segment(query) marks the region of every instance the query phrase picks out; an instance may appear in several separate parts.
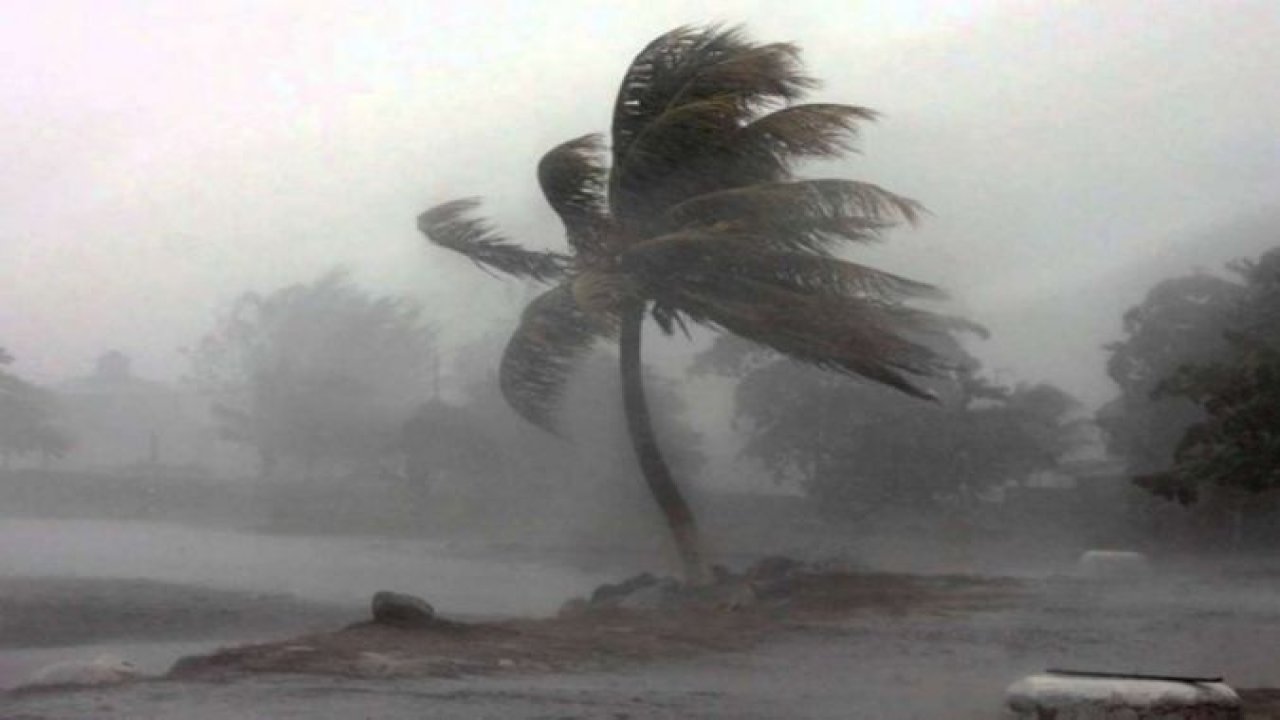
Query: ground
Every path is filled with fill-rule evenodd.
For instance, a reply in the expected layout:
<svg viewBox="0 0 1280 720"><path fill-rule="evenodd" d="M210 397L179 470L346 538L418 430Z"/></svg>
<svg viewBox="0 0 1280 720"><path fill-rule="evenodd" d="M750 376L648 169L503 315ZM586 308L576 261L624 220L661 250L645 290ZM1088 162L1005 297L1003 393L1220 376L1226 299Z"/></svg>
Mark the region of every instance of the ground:
<svg viewBox="0 0 1280 720"><path fill-rule="evenodd" d="M1020 580L867 574L833 576L808 588L792 603L733 612L704 607L680 613L605 612L552 620L450 625L428 630L400 631L358 623L346 629L228 651L181 663L171 677L108 690L19 694L0 700L0 717L38 719L92 717L219 718L227 717L372 718L780 718L998 718L1005 687L1023 675L1052 667L1223 675L1249 699L1252 718L1276 718L1276 692L1258 688L1280 685L1280 587L1272 577L1177 576L1132 583L1098 584L1062 577Z"/></svg>
<svg viewBox="0 0 1280 720"><path fill-rule="evenodd" d="M286 631L300 632L308 628L331 626L349 618L351 610L319 603L303 602L292 596L216 590L203 587L147 580L52 577L0 577L0 650L94 644L126 639L135 642L189 640Z"/></svg>

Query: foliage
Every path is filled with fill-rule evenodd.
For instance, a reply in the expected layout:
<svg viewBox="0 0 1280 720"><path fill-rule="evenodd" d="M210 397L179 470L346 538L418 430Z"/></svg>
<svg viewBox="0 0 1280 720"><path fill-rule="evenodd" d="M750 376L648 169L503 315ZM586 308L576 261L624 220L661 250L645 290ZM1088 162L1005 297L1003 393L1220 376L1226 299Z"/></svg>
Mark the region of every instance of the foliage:
<svg viewBox="0 0 1280 720"><path fill-rule="evenodd" d="M866 377L921 395L908 376L930 374L935 368L933 353L901 336L900 329L936 320L895 301L935 293L930 287L833 256L837 244L873 242L891 223L917 218L919 205L871 184L841 179L796 180L792 172L797 161L813 157L838 157L850 148L860 123L875 117L868 109L833 104L796 104L815 81L800 72L797 47L786 44L755 45L735 30L680 28L658 38L636 57L624 79L615 108L611 164L606 162L602 138L588 135L553 148L539 164L539 178L548 201L564 221L572 255L522 250L472 214L478 199L454 200L422 214L418 225L433 242L462 253L480 265L517 276L558 284L531 303L502 360L501 383L512 406L533 423L552 428L555 400L574 363L599 337L613 337L627 302L647 301L654 319L668 333L692 321L725 330L819 366Z"/></svg>
<svg viewBox="0 0 1280 720"><path fill-rule="evenodd" d="M39 455L46 463L51 459L64 457L74 445L71 436L57 421L57 403L51 393L7 371L4 367L12 362L13 357L0 347L0 452L7 465L14 456Z"/></svg>
<svg viewBox="0 0 1280 720"><path fill-rule="evenodd" d="M426 211L418 226L434 243L461 253L483 267L555 285L530 303L501 361L500 382L504 396L519 415L548 430L556 427L555 413L568 375L600 338L620 337L624 406L637 456L652 491L673 530L689 574L700 573L692 516L664 464L651 431L639 373L640 325L647 312L668 335L693 323L726 331L817 366L871 379L912 395L928 396L915 380L939 369L936 356L900 331L936 323L935 316L903 306L903 299L935 294L931 287L835 256L842 243L869 243L897 221L914 221L921 210L916 203L868 183L842 179L798 179L793 171L805 159L841 157L852 148L860 123L875 118L873 111L848 105L799 103L816 82L802 72L798 48L786 43L756 44L735 29L680 27L657 38L640 52L625 73L614 107L609 158L600 135L588 135L556 146L539 162L538 177L547 200L563 221L571 254L523 250L473 215L477 199L455 200Z"/></svg>
<svg viewBox="0 0 1280 720"><path fill-rule="evenodd" d="M1098 423L1106 432L1111 453L1128 461L1130 471L1140 475L1165 470L1172 463L1175 449L1185 430L1204 416L1200 407L1183 396L1155 393L1159 385L1185 365L1211 363L1229 353L1222 331L1229 327L1243 288L1227 279L1202 273L1169 279L1157 284L1139 305L1126 312L1123 319L1124 339L1108 346L1107 372L1120 388L1120 396L1099 411Z"/></svg>
<svg viewBox="0 0 1280 720"><path fill-rule="evenodd" d="M239 296L219 315L212 330L189 352L192 382L215 401L215 418L225 439L252 447L261 455L264 475L283 460L300 462L308 473L325 466L332 470L351 470L372 462L390 448L427 384L427 371L432 361L432 336L415 304L401 297L375 297L352 285L345 273L335 270L311 283L282 288L264 296L250 291Z"/></svg>
<svg viewBox="0 0 1280 720"><path fill-rule="evenodd" d="M735 394L735 424L747 435L743 455L757 461L781 483L796 483L830 515L857 515L889 505L919 506L961 497L990 486L1026 479L1031 473L1053 467L1061 456L1081 441L1081 424L1070 419L1078 403L1063 391L1047 384L1006 387L990 383L979 374L980 364L949 335L927 339L939 354L952 358L954 370L933 380L928 387L941 401L936 404L919 404L867 383L819 372L778 357L746 357L744 362L731 362L729 343L718 343L700 359L699 368L741 375Z"/></svg>
<svg viewBox="0 0 1280 720"><path fill-rule="evenodd" d="M1184 398L1203 411L1203 417L1188 427L1176 447L1173 467L1165 471L1139 476L1138 484L1161 496L1188 504L1197 500L1205 487L1229 488L1257 493L1280 488L1280 247L1263 255L1258 261L1241 261L1230 266L1243 281L1230 326L1222 332L1229 352L1221 360L1185 365L1157 386L1158 396Z"/></svg>

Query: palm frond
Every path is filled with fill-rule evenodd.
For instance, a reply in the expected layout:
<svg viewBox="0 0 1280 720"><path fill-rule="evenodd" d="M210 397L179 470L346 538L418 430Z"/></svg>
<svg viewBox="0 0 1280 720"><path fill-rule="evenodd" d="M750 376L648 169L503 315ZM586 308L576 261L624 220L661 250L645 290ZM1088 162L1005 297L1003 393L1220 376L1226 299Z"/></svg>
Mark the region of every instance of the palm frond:
<svg viewBox="0 0 1280 720"><path fill-rule="evenodd" d="M631 277L623 273L586 268L578 272L568 281L575 303L582 312L591 319L598 331L612 335L616 332L620 320L622 304L627 297L635 294L634 282Z"/></svg>
<svg viewBox="0 0 1280 720"><path fill-rule="evenodd" d="M555 415L567 380L580 359L590 352L596 340L609 332L579 307L569 283L562 283L536 297L525 309L519 325L505 348L499 371L500 388L509 405L524 419L552 433L556 433Z"/></svg>
<svg viewBox="0 0 1280 720"><path fill-rule="evenodd" d="M565 224L567 240L578 254L590 256L601 253L606 242L609 223L607 192L609 170L603 156L605 151L603 139L599 134L590 134L560 144L544 155L538 166L538 179L547 201Z"/></svg>
<svg viewBox="0 0 1280 720"><path fill-rule="evenodd" d="M612 130L614 159L610 193L611 212L625 227L641 223L666 204L650 194L660 190L668 202L673 197L669 183L660 181L678 174L687 182L703 173L681 171L703 166L705 157L716 154L730 132L747 124L755 114L773 104L785 104L799 97L816 83L801 72L798 49L793 45L781 43L758 45L747 40L740 30L715 27L700 29L683 27L659 37L637 56L625 75L615 104Z"/></svg>
<svg viewBox="0 0 1280 720"><path fill-rule="evenodd" d="M718 277L732 284L737 276L802 293L819 293L854 298L871 298L884 301L896 301L909 298L943 300L947 295L937 287L854 262L823 255L780 249L772 237L732 232L732 228L713 227L679 232L634 245L623 254L623 266L642 279L650 278L660 282L678 282L680 278L691 276L702 282L715 282Z"/></svg>
<svg viewBox="0 0 1280 720"><path fill-rule="evenodd" d="M802 159L836 157L854 151L859 122L874 121L878 115L870 109L847 105L814 103L790 106L760 117L728 137L719 174L735 178L737 186L789 180L795 162ZM723 183L726 188L735 186Z"/></svg>
<svg viewBox="0 0 1280 720"><path fill-rule="evenodd" d="M796 253L769 252L750 254L739 253L729 257L722 263L717 263L716 272L740 274L749 278L799 292L808 292L847 297L853 299L871 298L881 301L897 301L910 298L941 300L946 298L946 293L932 285L847 260Z"/></svg>
<svg viewBox="0 0 1280 720"><path fill-rule="evenodd" d="M647 124L674 106L728 93L739 96L745 104L792 100L814 86L816 81L801 74L798 47L784 43L757 45L747 40L740 28L682 26L660 36L648 44L633 60L623 78L614 107L613 134L615 165L630 152L632 143Z"/></svg>
<svg viewBox="0 0 1280 720"><path fill-rule="evenodd" d="M515 276L547 282L563 276L570 259L558 253L526 250L517 246L496 232L487 221L469 215L481 202L476 198L465 198L441 204L421 214L418 219L418 227L433 243L461 253L483 268L490 268Z"/></svg>
<svg viewBox="0 0 1280 720"><path fill-rule="evenodd" d="M920 204L870 183L838 179L817 179L798 181L766 183L710 193L691 198L671 208L666 214L665 225L671 228L720 226L722 232L733 232L749 228L754 235L768 238L785 247L812 252L827 252L835 239L859 242L879 240L880 232L903 221L914 224L924 211Z"/></svg>
<svg viewBox="0 0 1280 720"><path fill-rule="evenodd" d="M946 362L928 347L908 339L903 328L904 317L896 314L890 306L836 296L801 293L739 277L733 282L698 283L685 280L671 286L666 296L679 311L698 322L720 328L793 358L822 367L873 380L914 396L932 400L932 393L918 386L911 378L930 376L946 368ZM921 316L910 318L922 322Z"/></svg>

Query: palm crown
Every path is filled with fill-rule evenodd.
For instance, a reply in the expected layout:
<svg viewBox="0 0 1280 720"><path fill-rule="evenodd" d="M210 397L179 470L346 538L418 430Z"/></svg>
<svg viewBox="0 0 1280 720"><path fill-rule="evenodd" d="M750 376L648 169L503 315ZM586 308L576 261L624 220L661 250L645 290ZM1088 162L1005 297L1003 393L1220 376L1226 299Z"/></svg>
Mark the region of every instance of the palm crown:
<svg viewBox="0 0 1280 720"><path fill-rule="evenodd" d="M916 203L868 183L842 179L795 179L793 169L799 159L838 156L852 149L859 122L874 119L872 110L846 105L796 103L816 82L802 73L795 45L754 44L736 30L682 28L659 36L637 56L624 77L614 108L610 164L600 135L577 138L551 149L539 163L538 177L545 196L564 223L571 254L530 251L517 247L471 214L480 201L468 198L439 205L420 216L419 227L431 240L498 271L556 285L531 302L502 359L500 377L505 397L524 418L551 429L559 391L577 358L598 338L612 336L627 302L648 303L654 320L668 333L690 321L728 331L798 359L872 379L916 395L925 394L908 378L932 372L937 359L925 348L899 333L933 318L901 304L903 297L932 293L929 286L833 256L838 242L870 242L899 220L914 221L921 210Z"/></svg>

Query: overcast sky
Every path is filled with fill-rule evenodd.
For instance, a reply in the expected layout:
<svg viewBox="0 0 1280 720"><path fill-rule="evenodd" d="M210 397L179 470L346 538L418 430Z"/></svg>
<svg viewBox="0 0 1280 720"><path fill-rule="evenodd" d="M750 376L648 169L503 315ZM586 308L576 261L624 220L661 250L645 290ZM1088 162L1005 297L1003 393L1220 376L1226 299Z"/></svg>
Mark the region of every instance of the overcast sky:
<svg viewBox="0 0 1280 720"><path fill-rule="evenodd" d="M416 294L452 340L513 322L510 309L524 294L440 250L425 248L413 225L419 210L457 196L484 195L506 231L537 246L559 244L555 219L543 205L534 178L535 161L556 141L607 128L616 85L633 54L654 35L681 23L742 22L756 38L800 43L811 72L826 82L815 98L871 106L885 117L866 132L861 157L824 170L874 181L923 201L933 213L920 229L900 231L871 257L885 266L951 289L959 307L995 333L976 352L1011 380L1051 379L1096 405L1109 395L1100 345L1118 336L1119 315L1156 280L1280 244L1280 2L1254 2L776 2L375 2L67 2L7 2L0 23L0 342L19 358L18 371L44 381L82 373L107 348L123 349L149 377L173 378L183 371L179 349L208 327L213 309L245 289L267 290L345 264L371 289Z"/></svg>

